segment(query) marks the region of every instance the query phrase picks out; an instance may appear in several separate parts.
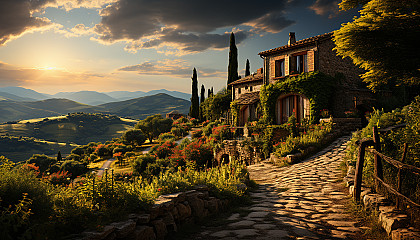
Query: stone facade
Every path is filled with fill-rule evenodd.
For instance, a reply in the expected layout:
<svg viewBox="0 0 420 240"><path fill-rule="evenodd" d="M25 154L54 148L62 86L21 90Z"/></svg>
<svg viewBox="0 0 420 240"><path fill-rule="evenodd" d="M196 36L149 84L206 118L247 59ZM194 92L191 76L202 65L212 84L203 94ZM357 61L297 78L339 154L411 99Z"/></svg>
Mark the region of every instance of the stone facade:
<svg viewBox="0 0 420 240"><path fill-rule="evenodd" d="M101 232L97 232L85 231L77 237L67 239L94 240L117 240L121 239L140 240L156 240L165 239L170 234L178 231L179 228L185 224L193 223L215 213L216 214L226 208L229 204L228 200L223 200L209 196L209 192L207 186L202 185L196 186L194 190L172 194L162 195L157 199L149 211L130 214L128 220L111 224L104 227ZM242 189L242 186L237 187Z"/></svg>
<svg viewBox="0 0 420 240"><path fill-rule="evenodd" d="M243 79L240 79L230 84L233 89L233 100L240 99L242 95L254 91L259 91L262 84L271 84L282 80L289 76L293 76L305 72L319 71L331 76L343 76L337 78L335 93L332 97L333 102L330 111L335 117L345 117L345 111L357 111L362 114L373 105L374 98L371 92L364 85L359 75L364 71L352 63L351 59L338 56L334 49L335 45L332 39L333 35L332 33L323 34L298 41L295 41L294 33L290 33L289 44L279 47L258 53L264 60L264 68L259 70L256 76L249 76ZM276 123L280 124L289 117L292 111L288 110L278 114ZM300 103L295 102L293 108L295 114L306 107ZM289 103L281 103L281 95L276 106L276 110L281 104L289 106ZM299 119L307 116L303 114Z"/></svg>

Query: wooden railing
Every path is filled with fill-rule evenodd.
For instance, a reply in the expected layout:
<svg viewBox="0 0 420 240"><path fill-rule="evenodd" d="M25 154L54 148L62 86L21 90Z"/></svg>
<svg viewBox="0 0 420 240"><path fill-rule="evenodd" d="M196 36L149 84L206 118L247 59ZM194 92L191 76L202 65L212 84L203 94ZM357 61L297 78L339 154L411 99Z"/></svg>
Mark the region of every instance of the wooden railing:
<svg viewBox="0 0 420 240"><path fill-rule="evenodd" d="M420 212L420 205L412 201L412 200L401 193L402 183L402 171L410 172L416 175L420 176L420 168L403 163L405 160L408 148L406 142L404 145L404 150L400 161L394 159L381 153L381 145L379 136L379 132L386 132L398 128L404 127L406 124L401 124L396 126L385 129L378 132L377 126L373 128L373 139L364 139L356 143L359 145L358 160L357 158L354 183L354 198L356 201L360 201L361 190L363 169L365 157L365 152L366 150L374 154L374 177L376 190L385 189L385 194L389 195L390 194L395 197L398 208L402 208L409 209L416 217ZM384 182L383 175L382 160L397 168L398 169L397 182L397 189ZM374 148L367 148L372 146Z"/></svg>

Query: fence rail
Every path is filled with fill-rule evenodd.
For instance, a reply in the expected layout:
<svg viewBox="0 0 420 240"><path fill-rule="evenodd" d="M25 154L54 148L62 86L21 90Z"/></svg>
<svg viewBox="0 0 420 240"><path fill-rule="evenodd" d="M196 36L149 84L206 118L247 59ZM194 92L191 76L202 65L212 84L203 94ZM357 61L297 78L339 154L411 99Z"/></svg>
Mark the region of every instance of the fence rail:
<svg viewBox="0 0 420 240"><path fill-rule="evenodd" d="M365 157L365 152L368 151L374 154L374 172L375 186L377 191L381 191L385 188L385 194L394 196L396 200L398 209L403 207L409 210L411 216L415 218L419 218L420 212L420 205L409 198L402 194L401 190L402 186L402 171L410 172L416 175L420 176L420 168L403 163L406 157L408 147L406 143L404 145L404 150L400 161L394 159L381 153L381 145L379 136L379 132L383 133L389 131L406 126L406 124L400 124L395 126L384 129L385 130L378 131L377 127L373 127L373 139L363 139L355 143L359 145L358 160L357 158L354 183L354 198L356 201L360 201L363 168ZM397 182L397 189L386 183L383 178L382 159L398 169ZM372 146L374 148L367 148Z"/></svg>

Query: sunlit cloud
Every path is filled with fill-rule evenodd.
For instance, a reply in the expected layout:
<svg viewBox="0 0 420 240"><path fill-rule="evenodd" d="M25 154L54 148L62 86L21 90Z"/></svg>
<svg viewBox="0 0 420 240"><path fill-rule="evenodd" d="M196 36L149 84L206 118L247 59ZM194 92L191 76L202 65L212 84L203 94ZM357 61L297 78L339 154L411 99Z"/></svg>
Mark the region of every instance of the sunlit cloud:
<svg viewBox="0 0 420 240"><path fill-rule="evenodd" d="M161 61L146 61L142 63L135 65L123 67L117 70L119 71L132 72L142 75L166 75L181 78L187 78L191 77L193 67L187 61L179 59L173 60L166 59ZM198 74L202 77L222 77L226 76L226 73L212 69L204 68L197 68Z"/></svg>
<svg viewBox="0 0 420 240"><path fill-rule="evenodd" d="M316 1L313 5L309 6L309 9L313 10L316 14L321 15L325 15L329 14L329 18L336 17L339 12L339 5L338 7L339 1L337 0L316 0Z"/></svg>

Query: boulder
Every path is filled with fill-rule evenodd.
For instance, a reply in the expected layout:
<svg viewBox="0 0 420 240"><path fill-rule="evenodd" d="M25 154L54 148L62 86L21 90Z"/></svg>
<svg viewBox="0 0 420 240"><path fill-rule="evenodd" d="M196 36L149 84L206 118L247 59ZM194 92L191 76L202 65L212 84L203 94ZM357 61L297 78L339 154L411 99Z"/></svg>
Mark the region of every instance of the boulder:
<svg viewBox="0 0 420 240"><path fill-rule="evenodd" d="M177 208L179 216L179 220L184 220L189 217L191 216L191 209L189 205L185 205L181 203L179 203L176 208Z"/></svg>
<svg viewBox="0 0 420 240"><path fill-rule="evenodd" d="M153 227L147 226L141 225L143 226L138 226L133 233L127 240L155 240L156 238L155 231L154 233Z"/></svg>
<svg viewBox="0 0 420 240"><path fill-rule="evenodd" d="M167 233L166 225L162 219L158 219L151 222L151 223L155 231L156 237L156 239L161 240L163 240L165 237Z"/></svg>
<svg viewBox="0 0 420 240"><path fill-rule="evenodd" d="M128 221L121 222L115 223L113 223L110 225L115 227L116 238L124 238L134 231L136 226L136 224L134 221L130 220Z"/></svg>

